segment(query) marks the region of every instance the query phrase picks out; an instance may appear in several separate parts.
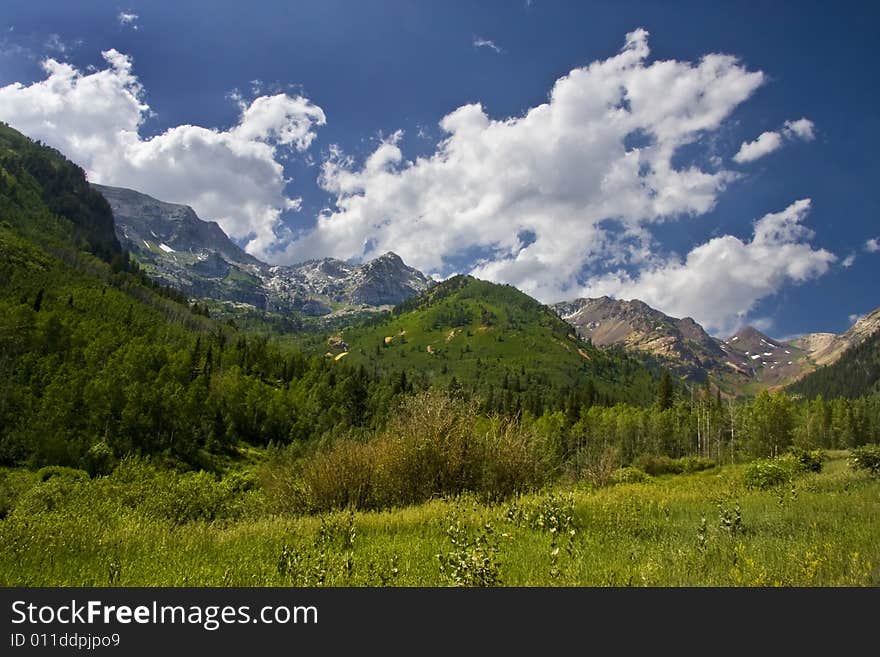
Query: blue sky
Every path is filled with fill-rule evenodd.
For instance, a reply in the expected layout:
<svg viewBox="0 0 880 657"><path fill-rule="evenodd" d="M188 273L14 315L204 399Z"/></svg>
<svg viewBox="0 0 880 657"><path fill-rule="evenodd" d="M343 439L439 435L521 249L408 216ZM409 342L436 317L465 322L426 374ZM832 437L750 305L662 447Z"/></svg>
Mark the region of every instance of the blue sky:
<svg viewBox="0 0 880 657"><path fill-rule="evenodd" d="M189 203L261 257L281 263L316 256L366 259L391 248L435 276L464 271L517 285L547 302L588 293L640 298L671 314L693 316L718 334L750 321L778 337L810 331L843 331L854 316L880 306L875 280L880 270L878 203L880 120L874 5L802 3L574 2L176 2L55 2L6 0L0 22L0 119L60 148L102 182L135 187L166 200ZM735 154L764 133L771 133L743 159ZM704 56L718 53L737 58L700 66ZM628 113L613 130L609 112ZM596 108L592 99L608 91L610 100ZM695 131L686 127L690 116L702 122ZM60 63L54 70L42 66L48 57Z"/></svg>

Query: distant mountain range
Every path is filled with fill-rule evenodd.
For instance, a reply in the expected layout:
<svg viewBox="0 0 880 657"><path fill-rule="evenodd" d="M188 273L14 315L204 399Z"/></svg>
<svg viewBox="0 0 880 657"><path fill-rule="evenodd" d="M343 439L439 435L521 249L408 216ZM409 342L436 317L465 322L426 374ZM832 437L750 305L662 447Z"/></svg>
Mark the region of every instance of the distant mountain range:
<svg viewBox="0 0 880 657"><path fill-rule="evenodd" d="M700 325L690 318L679 319L668 316L639 300L625 301L607 297L582 299L556 304L552 307L561 317L575 328L580 336L598 346L620 345L629 350L650 354L675 365L675 369L684 375L698 378L705 370L721 366L727 357L719 341L708 335Z"/></svg>
<svg viewBox="0 0 880 657"><path fill-rule="evenodd" d="M791 392L811 398L820 395L827 399L842 397L854 398L880 390L880 308L856 322L852 328L841 336L832 336L830 340L823 333L821 339L813 336L802 338L819 345L813 357L820 367L790 386Z"/></svg>
<svg viewBox="0 0 880 657"><path fill-rule="evenodd" d="M751 327L746 327L724 340L711 336L691 318L680 319L668 316L638 300L626 301L603 297L578 299L553 305L554 310L577 330L579 336L598 346L620 345L626 349L655 357L686 378L703 381L707 376L729 392L739 392L753 384L759 387L777 387L792 383L818 367L834 363L847 350L858 345L880 329L880 308L860 319L845 334L814 333L789 341L776 340Z"/></svg>
<svg viewBox="0 0 880 657"><path fill-rule="evenodd" d="M432 284L432 280L404 263L396 254L389 252L365 264L355 265L331 258L313 260L290 266L269 265L248 254L231 241L216 222L201 220L190 206L164 202L133 190L93 184L93 188L106 198L112 210L118 239L152 277L191 295L251 305L261 310L320 316L363 310L387 309L425 290Z"/></svg>
<svg viewBox="0 0 880 657"><path fill-rule="evenodd" d="M828 333L813 333L805 335L792 341L791 344L807 351L810 355L811 360L818 366L830 365L838 360L844 352L862 343L880 330L880 307L857 320L850 329L840 335Z"/></svg>
<svg viewBox="0 0 880 657"><path fill-rule="evenodd" d="M386 310L426 291L435 282L390 252L361 265L330 258L318 259L287 266L266 264L235 245L215 222L203 220L188 206L164 202L133 190L93 185L108 201L114 217L117 239L152 277L196 297L206 297L279 313L299 313L311 316L338 316L353 312ZM880 309L868 314L844 334L812 333L787 342L774 339L749 326L724 340L711 336L692 318L673 318L638 300L619 300L603 297L578 299L552 305L554 313L576 329L578 336L598 347L620 346L628 351L656 359L686 379L697 381L709 379L731 394L789 385L817 368L836 362L846 351L858 345L880 329Z"/></svg>

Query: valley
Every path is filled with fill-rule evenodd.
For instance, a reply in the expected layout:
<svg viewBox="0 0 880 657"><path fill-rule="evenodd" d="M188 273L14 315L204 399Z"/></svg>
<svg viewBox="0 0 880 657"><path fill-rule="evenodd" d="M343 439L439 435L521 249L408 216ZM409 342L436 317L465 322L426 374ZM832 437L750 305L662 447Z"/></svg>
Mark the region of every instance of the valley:
<svg viewBox="0 0 880 657"><path fill-rule="evenodd" d="M130 191L89 186L84 171L59 153L2 124L0 134L0 579L3 586L72 585L218 586L531 585L876 585L880 580L876 504L880 466L880 337L876 310L840 336L814 335L783 343L747 327L723 341L710 336L693 320L671 318L638 301L587 298L549 308L515 288L461 275L433 282L390 252L362 265L329 259L272 267L242 252L215 224L200 220L191 210Z"/></svg>
<svg viewBox="0 0 880 657"><path fill-rule="evenodd" d="M300 326L344 328L376 313L384 313L427 290L437 282L405 264L395 253L387 253L360 266L332 259L315 260L288 266L271 266L249 255L228 238L216 223L200 219L191 208L158 200L133 190L91 185L108 199L114 216L117 238L151 278L186 292L189 296L210 302L226 318L273 315ZM811 333L787 342L777 341L748 326L725 339L713 337L691 318L672 318L638 300L625 301L602 296L552 304L551 309L575 329L576 336L599 348L618 347L636 357L649 356L656 366L668 367L689 382L709 380L727 395L753 395L763 389L776 389L791 384L817 368L834 363L846 350L861 343L880 328L880 308L857 321L845 334ZM441 368L431 367L431 361L446 361L450 350L436 340L420 340L418 350L433 350L435 359L416 358L410 366L434 377ZM488 325L469 325L466 333L493 331ZM351 362L364 362L361 344ZM508 355L523 351L512 344L504 349ZM465 324L451 327L454 340ZM335 345L347 343L330 336ZM334 347L330 352L335 358L340 350ZM514 369L517 363L509 360L506 365Z"/></svg>

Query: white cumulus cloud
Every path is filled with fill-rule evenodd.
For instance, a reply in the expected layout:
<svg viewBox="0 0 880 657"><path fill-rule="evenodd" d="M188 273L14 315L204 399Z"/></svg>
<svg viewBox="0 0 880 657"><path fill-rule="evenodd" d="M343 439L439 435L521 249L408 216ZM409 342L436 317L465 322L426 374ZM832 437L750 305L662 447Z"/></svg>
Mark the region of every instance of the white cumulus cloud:
<svg viewBox="0 0 880 657"><path fill-rule="evenodd" d="M493 119L479 102L460 106L438 122L445 135L433 154L410 161L403 154L397 134L384 141L361 164L336 148L322 167L321 185L335 196L335 204L319 218L316 227L288 246L287 261L324 256L363 259L392 249L413 265L438 276L449 274L462 259L480 258L469 271L484 278L511 283L547 302L571 296L599 268L607 264L636 263L652 259L649 225L683 216L704 214L713 208L719 194L738 175L723 169L673 161L681 146L701 142L765 81L762 72L747 71L732 55L708 54L695 63L667 60L648 63L648 33L641 28L627 35L624 47L617 55L573 70L555 82L546 102L517 117Z"/></svg>
<svg viewBox="0 0 880 657"><path fill-rule="evenodd" d="M744 163L756 160L778 149L782 146L782 137L779 132L769 131L761 134L755 141L743 143L733 159L738 163Z"/></svg>
<svg viewBox="0 0 880 657"><path fill-rule="evenodd" d="M790 137L796 137L806 141L811 141L815 139L815 127L813 122L805 118L794 121L786 121L782 130Z"/></svg>
<svg viewBox="0 0 880 657"><path fill-rule="evenodd" d="M740 164L751 162L777 150L783 145L785 139L791 140L798 139L805 141L811 141L815 139L815 124L805 117L795 121L786 121L780 131L768 131L763 133L755 140L751 142L743 142L739 150L733 157L734 161Z"/></svg>
<svg viewBox="0 0 880 657"><path fill-rule="evenodd" d="M815 234L801 223L811 207L811 199L802 199L793 203L781 212L768 214L755 222L751 241L745 241L730 235L714 238L692 249L683 260L674 257L645 269L635 276L622 272L613 273L593 281L582 290L583 296L611 295L620 298L638 298L672 316L690 316L709 330L723 334L731 332L743 323L748 314L760 300L775 293L786 282L800 283L825 273L837 257L825 249L814 249L809 242Z"/></svg>
<svg viewBox="0 0 880 657"><path fill-rule="evenodd" d="M880 238L871 238L866 241L864 247L865 251L869 253L873 253L880 252Z"/></svg>
<svg viewBox="0 0 880 657"><path fill-rule="evenodd" d="M512 284L546 302L599 293L641 298L669 314L693 317L714 331L730 328L786 283L804 281L824 273L836 256L811 246L812 233L801 223L811 204L805 199L757 221L750 241L726 235L692 247L684 259L660 251L652 233L657 223L704 215L713 209L721 192L740 176L711 154L712 137L765 80L761 71L749 71L733 56L711 53L694 62L671 60L649 61L648 32L640 28L627 35L624 47L615 55L575 69L554 82L546 101L515 117L493 118L479 102L457 107L438 122L443 135L433 153L411 160L403 154L401 130L383 139L364 159L356 159L334 145L320 167L319 184L334 200L311 227L294 236L281 224L280 215L301 203L287 194L283 160L289 153L306 153L326 119L322 109L303 97L281 93L260 96L249 102L233 93L240 112L235 124L224 129L182 124L145 139L141 125L152 113L129 57L112 49L104 52L105 67L87 72L50 58L44 62L45 80L0 87L0 119L54 146L82 165L96 182L135 188L164 200L191 204L203 218L216 220L254 254L288 262L328 256L362 261L392 249L421 270L440 277L462 270L487 279ZM781 140L813 136L812 123L801 118L773 133ZM864 248L880 251L875 239Z"/></svg>
<svg viewBox="0 0 880 657"><path fill-rule="evenodd" d="M180 124L146 140L140 133L141 124L151 112L129 57L115 50L103 51L106 67L86 74L69 64L50 59L44 62L45 79L29 85L16 83L0 88L0 118L28 135L56 147L87 170L90 179L104 184L130 187L165 200L192 205L203 218L216 220L231 237L247 241L249 252L260 253L277 242L281 211L297 208L300 200L286 196L285 187L287 183L279 157L284 150L303 151L311 144L316 128L326 122L324 111L304 97L282 94L258 97L249 104L241 102L238 123L227 130Z"/></svg>

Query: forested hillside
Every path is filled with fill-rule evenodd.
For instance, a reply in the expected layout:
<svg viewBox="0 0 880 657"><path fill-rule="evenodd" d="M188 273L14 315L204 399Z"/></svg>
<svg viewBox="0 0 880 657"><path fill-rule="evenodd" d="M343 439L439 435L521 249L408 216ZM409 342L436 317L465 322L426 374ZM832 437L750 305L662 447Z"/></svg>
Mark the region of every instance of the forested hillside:
<svg viewBox="0 0 880 657"><path fill-rule="evenodd" d="M363 371L278 347L266 337L241 332L206 318L203 305L189 305L181 293L152 284L118 247L106 201L86 185L84 173L53 150L34 143L4 125L0 134L0 383L0 463L59 464L85 468L93 473L109 470L117 459L129 454L165 455L171 462L213 467L213 455L226 453L243 441L257 445L311 438L333 428L370 425L384 414L393 396L392 384L372 379Z"/></svg>
<svg viewBox="0 0 880 657"><path fill-rule="evenodd" d="M880 331L859 344L849 349L833 364L824 366L791 385L789 389L792 393L804 395L810 399L822 395L825 399L838 397L855 398L880 390Z"/></svg>
<svg viewBox="0 0 880 657"><path fill-rule="evenodd" d="M615 467L656 455L673 457L697 455L720 460L777 453L792 444L804 447L848 447L874 440L880 431L880 396L799 404L785 395L763 393L751 404L732 404L708 385L688 389L616 350L602 350L582 341L549 309L514 288L457 276L400 305L391 313L329 335L294 336L283 339L269 330L243 330L212 318L203 302L190 303L180 292L151 283L110 237L105 204L89 191L82 171L53 151L3 127L0 180L0 465L67 465L99 474L111 471L119 460L131 455L150 455L170 465L221 470L250 446L330 444L344 461L363 439L396 440L394 427L408 421L415 439L422 440L423 414L464 403L465 453L475 457L474 445L485 444L484 456L499 453L483 431L495 421L512 422L507 445L530 444L548 479L605 463ZM859 364L876 362L875 339L852 354ZM536 485L533 479L508 481L509 490ZM423 399L426 408L417 411L413 399ZM451 490L469 486L453 480ZM434 396L415 395L431 387ZM374 461L362 462L364 473Z"/></svg>
<svg viewBox="0 0 880 657"><path fill-rule="evenodd" d="M71 242L76 246L87 250L106 261L121 255L122 250L114 232L113 216L109 205L102 195L90 187L82 170L57 151L27 138L4 123L0 124L0 216L25 234L40 241L54 235L63 246Z"/></svg>
<svg viewBox="0 0 880 657"><path fill-rule="evenodd" d="M550 309L511 286L494 284L467 276L456 276L397 306L391 315L331 336L326 346L333 357L361 365L381 377L393 376L404 382L415 380L481 399L485 411L515 415L525 410L536 416L549 411L626 402L649 406L656 395L659 372L648 371L641 362L619 350L603 350L586 343Z"/></svg>
<svg viewBox="0 0 880 657"><path fill-rule="evenodd" d="M353 345L347 359L327 357L323 350L310 357L264 333L242 331L210 318L205 306L149 281L114 240L106 203L87 186L83 172L52 149L33 143L9 128L3 129L0 249L0 458L2 464L67 465L98 473L110 471L117 460L131 454L163 456L169 463L218 468L218 455L233 455L241 445L283 444L382 425L399 397L435 385L459 398L476 398L484 412L514 416L562 411L577 419L582 409L622 401L650 404L655 394L655 376L623 354L604 353L577 340L568 326L537 302L514 289L464 278L449 281L425 296L401 305L391 317L345 333Z"/></svg>

